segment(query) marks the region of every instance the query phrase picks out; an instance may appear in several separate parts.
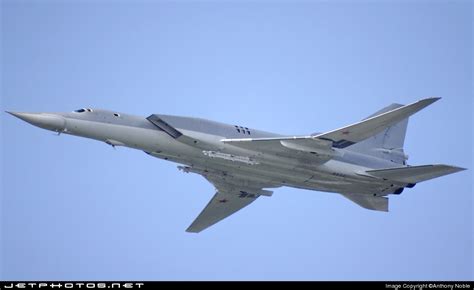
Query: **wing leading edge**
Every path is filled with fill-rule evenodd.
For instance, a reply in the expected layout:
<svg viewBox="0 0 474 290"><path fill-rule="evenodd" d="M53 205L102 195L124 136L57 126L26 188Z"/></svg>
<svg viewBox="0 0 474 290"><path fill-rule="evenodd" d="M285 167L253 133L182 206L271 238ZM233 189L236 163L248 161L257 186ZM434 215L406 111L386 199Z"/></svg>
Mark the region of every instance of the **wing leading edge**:
<svg viewBox="0 0 474 290"><path fill-rule="evenodd" d="M386 128L407 118L440 99L441 98L427 98L408 105L402 106L389 111L363 120L354 124L325 133L314 136L316 138L333 141L333 147L342 148L349 146L366 139L381 132Z"/></svg>
<svg viewBox="0 0 474 290"><path fill-rule="evenodd" d="M206 178L209 182L213 184L216 189L216 193L198 216L186 230L188 232L198 233L231 215L250 204L260 196L271 196L274 192L262 189L265 187L275 187L275 185L249 181L250 180L244 180L230 176L221 176L211 173L206 173L203 171L195 168L185 167L181 167L180 169L186 172L191 172L199 174Z"/></svg>
<svg viewBox="0 0 474 290"><path fill-rule="evenodd" d="M405 119L440 99L441 98L427 98L405 106L400 106L388 111L365 119L357 123L324 133L310 136L299 136L276 138L263 138L227 139L223 139L222 142L230 144L239 147L257 150L263 147L265 143L276 145L277 143L281 150L286 149L290 149L307 152L324 156L330 159L332 148L344 148L364 140L381 132L386 128L395 124Z"/></svg>
<svg viewBox="0 0 474 290"><path fill-rule="evenodd" d="M186 231L196 233L200 232L245 207L257 199L259 195L249 193L245 192L239 193L222 191L218 191L199 215L187 229Z"/></svg>

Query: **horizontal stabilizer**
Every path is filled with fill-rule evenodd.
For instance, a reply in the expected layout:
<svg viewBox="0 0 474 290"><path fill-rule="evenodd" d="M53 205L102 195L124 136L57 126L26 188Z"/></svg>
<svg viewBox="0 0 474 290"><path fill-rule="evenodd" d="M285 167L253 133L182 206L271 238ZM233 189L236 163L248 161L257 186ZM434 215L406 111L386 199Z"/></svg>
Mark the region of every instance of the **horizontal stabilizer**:
<svg viewBox="0 0 474 290"><path fill-rule="evenodd" d="M424 165L420 166L413 166L398 168L371 170L365 171L373 176L389 180L402 182L406 183L413 184L435 178L445 175L454 173L459 171L466 170L463 168L446 165Z"/></svg>
<svg viewBox="0 0 474 290"><path fill-rule="evenodd" d="M341 194L345 197L362 207L367 209L379 211L388 212L388 203L389 199L385 197L376 196L365 194Z"/></svg>

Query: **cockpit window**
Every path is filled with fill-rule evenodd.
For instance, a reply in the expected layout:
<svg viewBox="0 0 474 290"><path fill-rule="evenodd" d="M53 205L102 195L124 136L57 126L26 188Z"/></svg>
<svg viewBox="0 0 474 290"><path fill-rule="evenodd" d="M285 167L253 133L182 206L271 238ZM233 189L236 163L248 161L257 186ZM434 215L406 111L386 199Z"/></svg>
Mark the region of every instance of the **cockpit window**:
<svg viewBox="0 0 474 290"><path fill-rule="evenodd" d="M77 113L82 113L87 111L88 112L92 112L92 109L88 108L83 108L73 111Z"/></svg>

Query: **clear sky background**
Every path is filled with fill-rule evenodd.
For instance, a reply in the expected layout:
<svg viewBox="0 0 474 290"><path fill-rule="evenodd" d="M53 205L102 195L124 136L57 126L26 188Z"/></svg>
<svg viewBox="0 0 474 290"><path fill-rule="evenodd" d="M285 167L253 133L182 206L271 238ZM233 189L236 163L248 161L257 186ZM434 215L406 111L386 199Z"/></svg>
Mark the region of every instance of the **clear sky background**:
<svg viewBox="0 0 474 290"><path fill-rule="evenodd" d="M336 194L281 188L270 198L264 198L198 235L184 232L213 195L213 187L200 176L180 173L173 163L155 159L139 151L123 148L113 149L103 143L71 136L59 136L32 126L2 112L1 211L2 275L3 279L238 280L368 280L473 279L472 116L472 42L472 1L297 2L289 1L200 2L72 1L1 1L1 37L2 110L56 112L86 107L110 109L144 116L160 113L201 117L290 135L326 131L357 121L393 102L410 103L425 97L438 96L444 98L410 119L405 148L413 165L444 163L469 168L469 170L422 183L398 196L391 196L390 214L365 210Z"/></svg>

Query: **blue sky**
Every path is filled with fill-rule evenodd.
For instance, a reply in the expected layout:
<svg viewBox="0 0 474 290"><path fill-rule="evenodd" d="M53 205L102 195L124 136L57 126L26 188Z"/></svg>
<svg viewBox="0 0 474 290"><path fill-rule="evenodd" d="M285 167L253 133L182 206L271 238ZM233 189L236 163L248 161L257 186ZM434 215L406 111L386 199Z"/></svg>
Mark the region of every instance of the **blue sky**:
<svg viewBox="0 0 474 290"><path fill-rule="evenodd" d="M175 164L155 159L139 151L122 148L115 150L100 142L69 136L57 136L2 113L1 200L1 267L3 279L198 280L464 280L473 279L472 152L472 3L468 1L299 2L287 1L166 2L152 1L2 1L1 105L3 110L57 112L86 107L110 109L145 116L156 113L196 116L290 135L327 131L354 122L391 103L408 103L434 95L444 98L410 119L405 148L413 165L444 163L465 167L469 170L420 184L398 196L391 197L390 214L364 210L335 194L281 188L270 198L261 198L249 207L198 235L184 232L212 196L214 188L198 175L179 173Z"/></svg>

